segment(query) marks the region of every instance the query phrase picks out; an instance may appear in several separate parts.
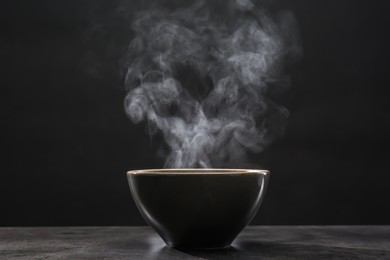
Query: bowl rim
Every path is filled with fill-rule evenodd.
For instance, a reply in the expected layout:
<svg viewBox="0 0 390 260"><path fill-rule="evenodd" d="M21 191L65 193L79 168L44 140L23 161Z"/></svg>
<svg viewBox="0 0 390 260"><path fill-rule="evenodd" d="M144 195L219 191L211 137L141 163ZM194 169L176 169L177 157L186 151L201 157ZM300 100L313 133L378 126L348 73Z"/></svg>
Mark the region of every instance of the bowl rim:
<svg viewBox="0 0 390 260"><path fill-rule="evenodd" d="M261 174L266 175L271 172L267 170L257 169L240 169L220 168L167 168L163 169L153 169L133 170L127 171L127 175L136 175L141 174L156 175L161 174L170 175L174 174L183 175L187 175L191 174L191 175L214 174L251 174Z"/></svg>

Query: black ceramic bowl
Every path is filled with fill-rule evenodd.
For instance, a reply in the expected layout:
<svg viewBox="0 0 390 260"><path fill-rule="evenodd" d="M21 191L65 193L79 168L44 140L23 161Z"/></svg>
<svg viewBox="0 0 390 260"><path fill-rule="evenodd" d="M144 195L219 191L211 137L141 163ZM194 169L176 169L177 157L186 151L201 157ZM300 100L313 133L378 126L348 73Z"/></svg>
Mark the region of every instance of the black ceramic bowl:
<svg viewBox="0 0 390 260"><path fill-rule="evenodd" d="M241 231L252 219L259 208L267 186L269 175L269 171L261 170L217 169L165 169L161 170L149 170L129 171L127 174L133 198L144 219L153 227L169 247L193 249L210 248L218 248L230 246L232 242Z"/></svg>

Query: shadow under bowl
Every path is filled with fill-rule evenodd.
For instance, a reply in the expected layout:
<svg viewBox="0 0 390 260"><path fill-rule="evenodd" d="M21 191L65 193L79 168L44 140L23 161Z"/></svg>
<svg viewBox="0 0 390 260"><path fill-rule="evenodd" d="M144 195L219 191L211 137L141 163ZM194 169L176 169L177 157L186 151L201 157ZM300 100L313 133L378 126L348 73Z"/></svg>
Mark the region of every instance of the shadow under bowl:
<svg viewBox="0 0 390 260"><path fill-rule="evenodd" d="M247 224L252 220L259 208L266 189L269 177L269 172L264 170L224 169L162 169L160 170L145 170L129 171L127 175L133 199L146 222L152 226L169 247L188 249L207 249L228 247Z"/></svg>

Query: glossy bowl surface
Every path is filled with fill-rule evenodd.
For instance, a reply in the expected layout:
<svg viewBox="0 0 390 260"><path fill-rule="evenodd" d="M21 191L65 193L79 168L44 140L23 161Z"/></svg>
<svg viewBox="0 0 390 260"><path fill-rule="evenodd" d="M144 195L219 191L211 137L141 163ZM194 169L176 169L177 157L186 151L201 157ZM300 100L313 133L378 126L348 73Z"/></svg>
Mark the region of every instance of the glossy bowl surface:
<svg viewBox="0 0 390 260"><path fill-rule="evenodd" d="M225 169L159 169L154 170L146 170L128 171L127 176L133 198L140 212L146 221L153 227L169 247L193 249L218 248L230 246L232 242L245 226L252 220L259 208L267 186L269 177L269 172L265 170Z"/></svg>

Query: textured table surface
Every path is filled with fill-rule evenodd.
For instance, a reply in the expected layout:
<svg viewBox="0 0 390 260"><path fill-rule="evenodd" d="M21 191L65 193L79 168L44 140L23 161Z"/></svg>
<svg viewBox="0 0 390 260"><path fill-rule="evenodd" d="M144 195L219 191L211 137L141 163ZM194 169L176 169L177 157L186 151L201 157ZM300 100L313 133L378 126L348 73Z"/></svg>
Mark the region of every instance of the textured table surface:
<svg viewBox="0 0 390 260"><path fill-rule="evenodd" d="M390 259L390 226L248 226L233 243L231 248L218 250L194 251L185 251L168 248L150 227L66 227L0 228L0 259L225 259L376 259Z"/></svg>

